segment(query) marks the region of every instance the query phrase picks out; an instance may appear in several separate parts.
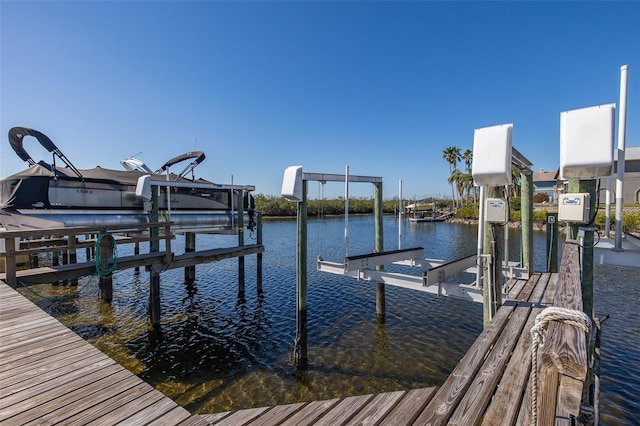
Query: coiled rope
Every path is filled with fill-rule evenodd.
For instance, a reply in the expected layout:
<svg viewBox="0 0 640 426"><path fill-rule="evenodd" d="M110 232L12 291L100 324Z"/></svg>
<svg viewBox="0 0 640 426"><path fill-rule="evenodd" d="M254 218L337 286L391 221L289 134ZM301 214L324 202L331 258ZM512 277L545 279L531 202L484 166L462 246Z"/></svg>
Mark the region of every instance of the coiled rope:
<svg viewBox="0 0 640 426"><path fill-rule="evenodd" d="M557 307L548 307L536 316L534 325L530 331L532 342L532 367L530 376L531 388L531 426L537 426L538 422L538 403L537 399L538 393L538 367L537 363L538 355L538 348L545 345L545 337L544 333L549 323L553 321L558 321L576 327L586 333L590 333L592 321L588 315L581 311Z"/></svg>
<svg viewBox="0 0 640 426"><path fill-rule="evenodd" d="M109 234L101 234L97 239L95 245L95 269L98 276L103 277L108 277L116 270L117 262L117 248L114 237ZM54 301L63 301L68 300L77 296L88 286L94 281L95 276L93 276L83 285L72 293L64 296L55 296L57 297L46 296L32 289L29 284L36 284L34 283L26 283L20 280L17 282L32 294L42 299ZM103 260L101 250L101 243L103 238L109 238L111 239L110 243L112 247L111 254ZM109 266L106 268L101 267L103 262Z"/></svg>
<svg viewBox="0 0 640 426"><path fill-rule="evenodd" d="M95 245L95 258L96 260L95 265L96 273L101 277L108 277L116 270L117 262L117 247L114 236L107 234L100 234L96 240ZM101 250L101 243L103 238L110 238L111 252L107 257L103 257L103 254ZM105 268L101 264L109 265Z"/></svg>

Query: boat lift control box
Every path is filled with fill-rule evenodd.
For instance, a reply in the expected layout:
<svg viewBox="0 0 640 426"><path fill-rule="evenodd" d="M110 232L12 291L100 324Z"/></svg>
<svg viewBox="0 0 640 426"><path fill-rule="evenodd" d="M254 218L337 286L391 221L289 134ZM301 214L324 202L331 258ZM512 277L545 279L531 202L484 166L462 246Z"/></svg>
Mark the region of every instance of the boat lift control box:
<svg viewBox="0 0 640 426"><path fill-rule="evenodd" d="M506 223L508 220L508 205L506 200L497 198L487 198L485 204L485 218L486 222L493 223Z"/></svg>
<svg viewBox="0 0 640 426"><path fill-rule="evenodd" d="M560 173L562 179L590 179L600 177L607 177L611 175L613 163L613 150L615 111L615 103L562 112L560 116Z"/></svg>
<svg viewBox="0 0 640 426"><path fill-rule="evenodd" d="M573 223L588 223L590 220L590 193L574 193L572 194L561 194L559 198L558 211L558 220Z"/></svg>

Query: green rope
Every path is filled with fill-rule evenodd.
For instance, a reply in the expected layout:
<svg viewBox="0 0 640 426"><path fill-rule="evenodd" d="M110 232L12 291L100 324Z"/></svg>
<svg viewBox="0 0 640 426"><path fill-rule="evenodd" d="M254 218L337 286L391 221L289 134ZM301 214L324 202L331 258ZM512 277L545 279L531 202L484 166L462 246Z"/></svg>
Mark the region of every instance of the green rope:
<svg viewBox="0 0 640 426"><path fill-rule="evenodd" d="M102 277L108 277L116 270L117 262L117 248L116 244L115 239L112 235L108 234L101 234L97 239L95 245L95 257L96 261L95 265L97 274ZM100 245L102 238L104 238L107 237L111 239L112 251L109 257L105 258L102 257ZM104 262L110 266L105 269L101 266L102 262Z"/></svg>
<svg viewBox="0 0 640 426"><path fill-rule="evenodd" d="M101 234L96 241L95 246L95 258L96 260L95 267L97 275L101 277L110 277L116 269L117 263L117 252L115 239L112 235L106 234ZM37 284L35 283L26 283L22 281L17 282L34 295L43 299L54 301L64 301L75 297L81 293L87 286L93 282L95 275L92 275L90 279L80 288L71 294L63 296L50 297L41 294L30 288L29 284ZM106 237L111 238L112 250L110 257L103 258L102 255L100 245L101 240ZM105 270L101 265L102 261L109 265Z"/></svg>
<svg viewBox="0 0 640 426"><path fill-rule="evenodd" d="M18 281L20 285L21 285L30 292L34 295L43 299L54 301L63 301L71 299L77 296L92 282L96 275L92 275L90 279L81 287L77 290L71 294L63 296L59 296L53 297L43 295L32 289L29 285L35 283L26 283L22 281Z"/></svg>

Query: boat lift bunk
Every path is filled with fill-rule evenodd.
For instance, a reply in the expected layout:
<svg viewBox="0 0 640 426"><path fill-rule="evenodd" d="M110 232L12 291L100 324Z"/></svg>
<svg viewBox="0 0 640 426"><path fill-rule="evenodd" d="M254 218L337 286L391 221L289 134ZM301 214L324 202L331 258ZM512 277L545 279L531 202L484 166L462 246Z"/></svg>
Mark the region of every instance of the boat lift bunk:
<svg viewBox="0 0 640 426"><path fill-rule="evenodd" d="M472 278L470 283L460 283L460 276L465 275L465 278L475 277L478 267L476 254L448 262L441 260L424 258L424 247L416 247L348 256L346 249L348 238L348 204L345 210L345 251L344 262L327 261L318 255L316 266L318 271L347 276L360 280L364 280L406 288L443 296L455 297L481 303L483 302L483 290L480 284ZM282 191L282 196L292 201L301 202L306 201L306 182L311 181L328 182L344 182L346 189L350 182L367 182L375 184L383 182L380 177L348 175L348 166L345 175L320 173L304 173L301 166L291 166L285 170ZM421 275L382 271L378 267L391 264L421 268ZM510 262L509 267L504 270L503 274L506 279L528 277L528 271L518 268L516 262ZM348 189L345 190L345 202L348 203ZM509 289L505 288L504 298Z"/></svg>

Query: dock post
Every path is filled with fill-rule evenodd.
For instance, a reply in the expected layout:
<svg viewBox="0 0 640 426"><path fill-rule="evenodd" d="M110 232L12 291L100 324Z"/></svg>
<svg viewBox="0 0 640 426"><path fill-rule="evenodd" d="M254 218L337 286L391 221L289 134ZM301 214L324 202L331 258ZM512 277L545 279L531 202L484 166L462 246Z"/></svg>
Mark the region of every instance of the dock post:
<svg viewBox="0 0 640 426"><path fill-rule="evenodd" d="M86 260L89 261L92 257L92 251L90 247L86 247L85 252ZM91 234L85 234L85 240L87 240L91 238Z"/></svg>
<svg viewBox="0 0 640 426"><path fill-rule="evenodd" d="M243 199L243 190L239 189L237 192L237 224L238 246L241 247L244 245L244 213L243 208L244 204ZM243 300L245 296L245 260L244 256L238 256L238 297Z"/></svg>
<svg viewBox="0 0 640 426"><path fill-rule="evenodd" d="M196 234L192 232L185 232L185 253L194 252L196 249ZM184 267L184 278L185 284L194 284L196 276L196 272L195 265L193 265Z"/></svg>
<svg viewBox="0 0 640 426"><path fill-rule="evenodd" d="M68 241L69 249L68 248L69 255L69 264L73 264L77 263L77 258L76 245L77 239L75 234L70 234L68 237ZM69 280L69 284L76 286L78 285L78 278L74 278Z"/></svg>
<svg viewBox="0 0 640 426"><path fill-rule="evenodd" d="M383 232L383 215L382 182L374 183L375 193L374 205L375 217L375 252L380 252L384 251ZM386 313L385 284L379 281L376 285L376 313L378 317L384 317ZM384 265L379 265L375 268L381 271L384 269Z"/></svg>
<svg viewBox="0 0 640 426"><path fill-rule="evenodd" d="M112 272L104 276L100 275L99 280L99 295L101 299L108 303L111 303L113 294L113 285ZM97 261L99 262L102 269L105 270L109 269L108 261L111 253L113 253L113 247L114 241L110 238L102 238L100 241L100 257ZM102 229L102 235L106 235L106 229Z"/></svg>
<svg viewBox="0 0 640 426"><path fill-rule="evenodd" d="M258 295L263 295L262 278L263 255L260 251L257 255L257 291ZM259 246L263 244L262 227L262 216L260 212L257 212L257 218L256 216L257 224L256 223L257 231L256 242Z"/></svg>
<svg viewBox="0 0 640 426"><path fill-rule="evenodd" d="M488 222L484 225L489 232L485 232L484 246L483 253L492 256L492 261L487 263L487 268L483 276L483 309L484 327L486 328L497 311L502 304L502 258L504 239L503 234L505 231L503 226L499 226ZM502 198L504 194L502 187L486 187L486 198Z"/></svg>
<svg viewBox="0 0 640 426"><path fill-rule="evenodd" d="M153 264L151 265L150 274L149 314L153 327L158 327L160 324L160 310L161 306L160 301L160 274L154 270ZM152 198L152 210L150 213L150 221L156 223L158 222L159 215L158 208L158 186L153 185L151 188ZM150 252L159 252L159 248L160 244L159 239L159 228L156 226L150 228L150 235L152 239L150 242Z"/></svg>
<svg viewBox="0 0 640 426"><path fill-rule="evenodd" d="M297 307L296 324L296 336L294 341L293 360L297 367L303 367L307 362L307 334L308 330L307 323L307 191L308 181L302 180L302 201L297 203L297 272L296 276L297 280L297 294L296 303Z"/></svg>
<svg viewBox="0 0 640 426"><path fill-rule="evenodd" d="M584 236L581 244L582 248L582 287L583 311L593 319L593 253L595 224L591 220L591 223L581 226L578 224L572 224L567 227L567 238L577 240L579 227L584 231ZM569 180L568 193L590 193L590 212L591 218L595 219L596 205L596 179L591 179L587 180Z"/></svg>
<svg viewBox="0 0 640 426"><path fill-rule="evenodd" d="M17 288L16 263L16 256L15 252L16 248L16 242L15 238L11 237L12 238L5 238L5 250L6 254L5 261L5 275L7 284L12 288Z"/></svg>
<svg viewBox="0 0 640 426"><path fill-rule="evenodd" d="M522 254L521 265L527 269L530 276L534 271L533 263L533 176L531 170L521 173L521 226Z"/></svg>
<svg viewBox="0 0 640 426"><path fill-rule="evenodd" d="M551 213L547 212L546 217L546 250L547 272L553 273L558 272L558 213Z"/></svg>
<svg viewBox="0 0 640 426"><path fill-rule="evenodd" d="M135 242L134 245L134 255L136 255L136 256L140 254L140 247L139 242ZM140 268L139 266L135 266L134 269L134 274L137 275L140 273Z"/></svg>
<svg viewBox="0 0 640 426"><path fill-rule="evenodd" d="M59 266L60 262L60 252L59 250L55 250L51 252L51 265L54 266ZM54 285L59 285L63 283L60 281L55 281L51 283Z"/></svg>

